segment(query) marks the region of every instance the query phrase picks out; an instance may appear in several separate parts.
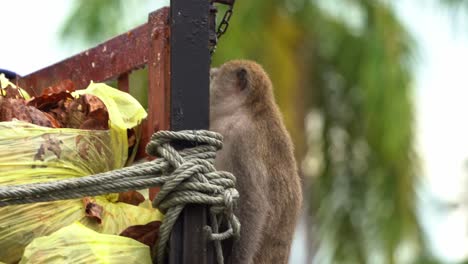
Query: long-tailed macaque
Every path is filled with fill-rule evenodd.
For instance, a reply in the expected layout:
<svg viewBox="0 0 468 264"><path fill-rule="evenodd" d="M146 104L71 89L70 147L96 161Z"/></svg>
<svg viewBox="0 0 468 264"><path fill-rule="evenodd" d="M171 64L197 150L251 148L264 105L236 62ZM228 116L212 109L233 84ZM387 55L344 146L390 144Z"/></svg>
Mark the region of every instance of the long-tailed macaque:
<svg viewBox="0 0 468 264"><path fill-rule="evenodd" d="M289 135L285 127L279 110L274 99L271 81L261 66L254 62L242 60L229 61L217 69L211 69L210 101L210 129L220 133L224 136L224 148L218 152L215 165L218 170L224 170L232 172L237 177L237 185L240 195L236 213L241 223L241 236L239 240L235 241L230 263L235 264L287 264L294 232L302 202L302 189L293 152L293 146Z"/></svg>

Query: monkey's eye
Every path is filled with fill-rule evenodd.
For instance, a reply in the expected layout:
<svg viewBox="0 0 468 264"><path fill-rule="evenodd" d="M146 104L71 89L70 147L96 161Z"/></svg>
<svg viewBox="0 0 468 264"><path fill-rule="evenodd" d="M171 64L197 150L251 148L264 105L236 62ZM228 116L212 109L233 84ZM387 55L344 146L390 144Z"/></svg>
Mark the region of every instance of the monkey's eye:
<svg viewBox="0 0 468 264"><path fill-rule="evenodd" d="M247 77L248 79L248 74L246 69L242 68L241 68L236 71L237 81L238 79L238 84L241 90L244 90L247 86L248 82Z"/></svg>

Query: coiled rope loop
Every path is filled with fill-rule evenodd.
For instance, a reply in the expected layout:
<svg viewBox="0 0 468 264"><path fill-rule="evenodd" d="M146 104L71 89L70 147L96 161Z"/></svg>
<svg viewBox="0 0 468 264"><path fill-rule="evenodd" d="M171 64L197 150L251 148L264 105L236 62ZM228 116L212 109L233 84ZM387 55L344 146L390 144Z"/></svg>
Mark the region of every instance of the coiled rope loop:
<svg viewBox="0 0 468 264"><path fill-rule="evenodd" d="M158 208L165 213L165 217L160 227L159 241L157 247L157 263L163 263L166 246L173 226L186 204L204 204L210 206L210 214L211 226L205 226L204 229L209 239L214 240L218 263L223 263L223 256L220 241L232 237L239 237L240 224L233 211L239 196L235 186L235 177L230 173L216 170L213 165L217 150L222 149L222 136L215 132L200 130L176 131L160 131L154 134L146 147L147 154L159 157L152 161L116 170L85 177L42 183L7 186L0 186L0 207L10 205L70 199L141 189L157 186L161 186L161 190L153 202L153 206ZM182 141L193 146L177 151L173 144L181 144ZM218 227L225 220L228 229L220 232Z"/></svg>
<svg viewBox="0 0 468 264"><path fill-rule="evenodd" d="M233 207L239 196L235 186L235 178L232 174L224 172L217 172L213 164L214 158L205 159L197 158L190 159L179 154L171 143L175 141L184 141L199 145L207 145L210 149L204 149L204 153L209 152L215 152L222 148L222 135L207 131L182 131L185 133L176 133L169 131L161 131L153 135L151 141L146 147L146 151L149 155L158 156L166 160L174 169L171 173L171 178L163 185L152 205L165 212L165 220L160 227L160 234L158 248L158 263L162 263L165 251L159 249L164 248L169 238L170 232L185 204L190 203L210 205L211 227L206 225L205 229L210 239L214 240L219 264L223 262L222 251L219 238L228 238L239 233L240 224L235 216L231 217ZM228 230L220 233L217 219L227 217Z"/></svg>

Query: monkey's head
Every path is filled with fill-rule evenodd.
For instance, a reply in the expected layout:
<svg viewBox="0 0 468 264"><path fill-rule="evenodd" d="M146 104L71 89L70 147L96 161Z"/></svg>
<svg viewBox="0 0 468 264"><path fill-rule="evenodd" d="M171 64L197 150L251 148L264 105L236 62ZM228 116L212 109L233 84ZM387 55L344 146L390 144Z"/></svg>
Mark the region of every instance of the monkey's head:
<svg viewBox="0 0 468 264"><path fill-rule="evenodd" d="M236 111L248 108L248 111L253 112L258 111L267 106L273 103L272 84L267 74L261 66L253 61L241 60L234 60L228 62L217 68L212 68L210 74L210 106L213 110L211 111L222 115L235 113Z"/></svg>

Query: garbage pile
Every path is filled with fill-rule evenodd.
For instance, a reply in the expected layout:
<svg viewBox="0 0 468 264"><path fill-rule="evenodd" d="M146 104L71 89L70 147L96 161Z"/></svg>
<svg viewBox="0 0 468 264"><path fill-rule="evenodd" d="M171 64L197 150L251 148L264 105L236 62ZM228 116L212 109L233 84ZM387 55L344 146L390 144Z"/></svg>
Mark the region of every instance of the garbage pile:
<svg viewBox="0 0 468 264"><path fill-rule="evenodd" d="M132 162L138 147L139 139L139 125L147 114L139 102L130 95L102 83L91 83L85 90L75 90L72 81L65 81L46 89L39 95L30 95L0 74L0 186L51 181L86 176L124 167ZM157 209L152 208L146 191L132 191L79 199L9 206L0 208L0 262L11 263L48 263L52 260L62 263L111 263L117 258L124 263L151 263L150 248L157 239L157 229L163 216Z"/></svg>

